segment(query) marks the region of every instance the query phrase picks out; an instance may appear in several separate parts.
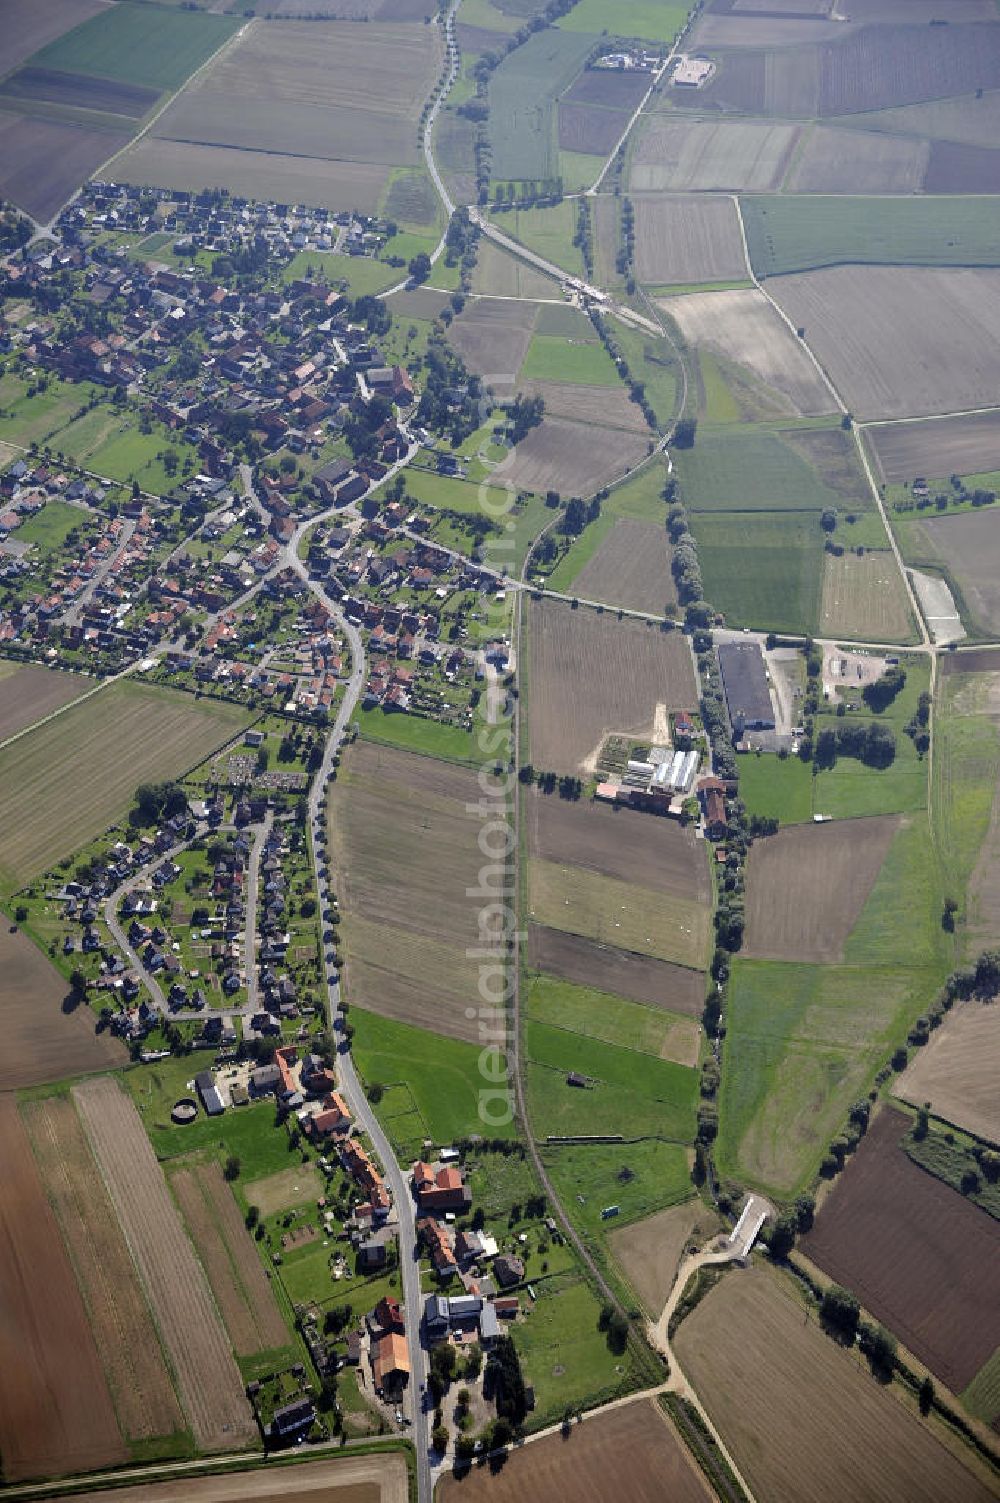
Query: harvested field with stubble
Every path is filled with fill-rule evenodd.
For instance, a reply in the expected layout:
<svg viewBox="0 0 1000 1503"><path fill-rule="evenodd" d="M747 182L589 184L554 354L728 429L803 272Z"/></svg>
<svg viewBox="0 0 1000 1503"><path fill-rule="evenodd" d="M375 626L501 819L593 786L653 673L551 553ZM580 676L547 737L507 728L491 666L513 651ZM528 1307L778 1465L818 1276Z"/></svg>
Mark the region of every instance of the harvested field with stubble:
<svg viewBox="0 0 1000 1503"><path fill-rule="evenodd" d="M204 191L225 182L232 194L254 199L311 204L336 211L349 210L373 215L377 210L390 173L387 166L230 149L219 146L170 141L146 136L114 161L114 177L118 182L194 192Z"/></svg>
<svg viewBox="0 0 1000 1503"><path fill-rule="evenodd" d="M801 1240L801 1250L831 1278L854 1291L864 1307L896 1334L904 1345L956 1394L962 1391L1000 1345L1000 1223L940 1180L916 1165L899 1145L912 1120L900 1112L886 1107L873 1123L857 1151L823 1203L812 1230Z"/></svg>
<svg viewBox="0 0 1000 1503"><path fill-rule="evenodd" d="M801 126L758 121L733 122L693 121L653 114L639 138L632 157L630 184L631 191L692 191L769 192L777 189L788 167L801 131Z"/></svg>
<svg viewBox="0 0 1000 1503"><path fill-rule="evenodd" d="M739 365L785 399L790 411L805 415L824 415L837 411L835 401L819 371L790 330L757 288L707 292L657 300L658 306L674 320L689 344L706 348Z"/></svg>
<svg viewBox="0 0 1000 1503"><path fill-rule="evenodd" d="M701 1249L722 1226L720 1218L697 1197L611 1232L608 1240L611 1252L639 1297L647 1314L655 1319L659 1317L674 1282L682 1256L690 1245Z"/></svg>
<svg viewBox="0 0 1000 1503"><path fill-rule="evenodd" d="M0 1134L4 1147L3 1187L0 1196L0 1445L5 1483L94 1469L127 1461L128 1451L120 1436L111 1398L81 1295L12 1095L0 1097Z"/></svg>
<svg viewBox="0 0 1000 1503"><path fill-rule="evenodd" d="M697 691L688 641L678 632L666 632L636 620L621 619L586 608L573 609L568 603L532 600L529 615L529 756L536 768L570 772L589 771L605 735L615 732L641 737L652 734L657 704L665 704L671 709L693 709L697 703Z"/></svg>
<svg viewBox="0 0 1000 1503"><path fill-rule="evenodd" d="M753 844L747 871L747 937L743 954L757 959L828 962L842 961L844 945L863 909L901 821L897 815L792 826Z"/></svg>
<svg viewBox="0 0 1000 1503"><path fill-rule="evenodd" d="M112 1077L74 1087L72 1094L123 1231L128 1242L176 1377L178 1390L199 1450L232 1450L255 1441L257 1433L235 1361L203 1271L195 1255L135 1107Z"/></svg>
<svg viewBox="0 0 1000 1503"><path fill-rule="evenodd" d="M665 529L655 523L628 518L616 518L611 530L582 569L573 579L573 591L579 598L663 616L668 605L676 604L676 589L670 569L669 548Z"/></svg>
<svg viewBox="0 0 1000 1503"><path fill-rule="evenodd" d="M865 437L873 449L882 478L887 483L909 483L918 476L941 478L955 474L966 475L986 473L1000 469L1000 412L985 412L916 423L894 423L873 425L865 430Z"/></svg>
<svg viewBox="0 0 1000 1503"><path fill-rule="evenodd" d="M481 796L475 772L428 758L360 742L351 747L332 790L328 811L332 865L339 883L347 992L351 1002L378 1014L476 1043L479 1025L465 1014L476 994L477 966L464 952L480 942L476 904L469 900L465 889L476 886L484 859L477 845L477 823L466 811L466 803L477 803Z"/></svg>
<svg viewBox="0 0 1000 1503"><path fill-rule="evenodd" d="M620 111L563 101L558 105L558 143L561 150L594 155L606 155L612 151L627 129L630 117L628 110Z"/></svg>
<svg viewBox="0 0 1000 1503"><path fill-rule="evenodd" d="M279 1478L271 1468L194 1479L188 1476L171 1482L151 1483L88 1493L91 1503L407 1503L409 1495L406 1462L401 1452L387 1452L355 1457L348 1453L335 1459L311 1460L307 1464L281 1468Z"/></svg>
<svg viewBox="0 0 1000 1503"><path fill-rule="evenodd" d="M907 1070L898 1078L894 1094L912 1105L921 1106L929 1102L934 1115L989 1142L1000 1143L1000 1093L997 1089L996 1062L1000 1048L1000 1004L995 1000L987 1002L972 1000L955 1004L926 1046L914 1052Z"/></svg>
<svg viewBox="0 0 1000 1503"><path fill-rule="evenodd" d="M531 790L526 800L525 821L530 850L544 859L578 866L624 881L659 887L666 893L709 901L711 888L704 843L696 840L692 829L683 828L678 822L593 802L569 802Z"/></svg>
<svg viewBox="0 0 1000 1503"><path fill-rule="evenodd" d="M531 396L540 395L545 403L545 412L548 419L564 418L577 423L595 424L605 428L616 428L648 437L649 431L640 408L632 402L622 387L597 387L568 382L522 379L519 383L519 391ZM608 441L613 443L614 439L608 436Z"/></svg>
<svg viewBox="0 0 1000 1503"><path fill-rule="evenodd" d="M701 972L551 928L528 923L528 962L529 968L674 1013L700 1018L704 1007L706 982Z"/></svg>
<svg viewBox="0 0 1000 1503"><path fill-rule="evenodd" d="M205 73L177 97L155 124L156 137L198 144L339 161L405 166L418 162L416 123L440 65L439 33L425 26L280 21L251 24Z"/></svg>
<svg viewBox="0 0 1000 1503"><path fill-rule="evenodd" d="M682 196L642 196L634 198L636 238L635 266L637 278L644 283L663 285L719 282L744 279L747 271L737 208L731 199Z"/></svg>
<svg viewBox="0 0 1000 1503"><path fill-rule="evenodd" d="M178 1433L185 1425L157 1334L126 1242L72 1101L65 1096L24 1104L22 1114L45 1187L71 1257L123 1435L132 1442Z"/></svg>
<svg viewBox="0 0 1000 1503"><path fill-rule="evenodd" d="M682 897L630 881L610 878L580 867L531 857L528 862L528 918L537 924L598 941L638 954L696 969L707 966L710 917L708 905L690 897Z"/></svg>
<svg viewBox="0 0 1000 1503"><path fill-rule="evenodd" d="M243 1357L283 1346L291 1340L260 1259L241 1216L233 1194L217 1161L188 1164L171 1173L171 1187L200 1258L236 1354Z"/></svg>
<svg viewBox="0 0 1000 1503"><path fill-rule="evenodd" d="M768 279L768 291L796 327L804 327L806 340L855 415L869 419L920 416L983 406L983 395L1000 385L1000 270L986 269L844 266Z"/></svg>
<svg viewBox="0 0 1000 1503"><path fill-rule="evenodd" d="M809 134L802 150L797 157L786 186L789 192L808 194L909 194L921 191L931 152L931 143L922 139L833 126L816 126Z"/></svg>
<svg viewBox="0 0 1000 1503"><path fill-rule="evenodd" d="M541 494L552 488L564 495L589 495L625 476L647 456L651 446L649 434L546 416L500 464L494 473L494 481ZM612 388L612 404L616 394Z"/></svg>
<svg viewBox="0 0 1000 1503"><path fill-rule="evenodd" d="M514 1452L498 1474L480 1467L461 1480L447 1475L440 1486L441 1503L519 1503L542 1498L588 1503L604 1503L618 1495L636 1503L709 1503L714 1497L667 1417L654 1400L640 1399L591 1418L573 1430L569 1441L556 1433Z"/></svg>
<svg viewBox="0 0 1000 1503"><path fill-rule="evenodd" d="M904 584L893 555L886 551L867 551L862 555L846 552L840 555L825 554L819 624L821 633L826 636L884 642L905 642L914 638L915 628Z"/></svg>
<svg viewBox="0 0 1000 1503"><path fill-rule="evenodd" d="M864 1361L826 1336L778 1274L763 1268L729 1271L680 1325L674 1344L679 1361L755 1495L769 1503L899 1503L939 1503L946 1498L968 1503L988 1503L995 1491L970 1470L892 1392L875 1383Z"/></svg>
<svg viewBox="0 0 1000 1503"><path fill-rule="evenodd" d="M46 956L29 939L5 921L0 923L0 1020L5 1042L0 1054L0 1091L12 1090L124 1065L128 1055L123 1045L107 1031L97 1034L95 1014L87 1006L76 1001L70 1011L65 1008L68 985Z"/></svg>
<svg viewBox="0 0 1000 1503"><path fill-rule="evenodd" d="M139 683L124 681L108 687L0 750L0 882L11 891L45 870L50 863L69 854L124 814L138 784L182 774L244 727L250 718L244 710ZM45 819L24 819L24 809L45 810Z"/></svg>

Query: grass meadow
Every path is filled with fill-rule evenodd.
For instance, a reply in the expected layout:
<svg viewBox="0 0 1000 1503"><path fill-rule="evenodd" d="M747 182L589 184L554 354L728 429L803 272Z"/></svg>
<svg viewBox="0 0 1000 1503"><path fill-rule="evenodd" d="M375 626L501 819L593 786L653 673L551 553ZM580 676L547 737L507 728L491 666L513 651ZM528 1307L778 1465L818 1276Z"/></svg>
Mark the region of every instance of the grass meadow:
<svg viewBox="0 0 1000 1503"><path fill-rule="evenodd" d="M356 722L363 739L449 761L466 764L475 762L477 753L475 736L473 732L414 715L387 712L377 706L358 711Z"/></svg>
<svg viewBox="0 0 1000 1503"><path fill-rule="evenodd" d="M739 793L749 813L764 818L777 818L782 825L808 822L813 816L813 772L811 764L802 762L796 755L782 758L773 755L752 753L738 757Z"/></svg>
<svg viewBox="0 0 1000 1503"><path fill-rule="evenodd" d="M758 511L750 513L701 512L691 514L691 528L697 543L706 599L726 616L728 624L811 635L816 629L821 597L824 537L815 513Z"/></svg>

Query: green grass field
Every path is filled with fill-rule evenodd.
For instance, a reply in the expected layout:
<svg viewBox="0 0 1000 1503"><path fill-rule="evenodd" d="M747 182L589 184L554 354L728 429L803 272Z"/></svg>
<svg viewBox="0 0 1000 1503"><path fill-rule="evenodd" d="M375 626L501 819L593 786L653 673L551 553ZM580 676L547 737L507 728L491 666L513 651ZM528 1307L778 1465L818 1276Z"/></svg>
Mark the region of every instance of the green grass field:
<svg viewBox="0 0 1000 1503"><path fill-rule="evenodd" d="M684 503L692 511L744 512L821 511L826 508L838 509L842 505L840 496L822 480L816 469L777 432L742 427L722 432L700 431L693 449L673 451Z"/></svg>
<svg viewBox="0 0 1000 1503"><path fill-rule="evenodd" d="M556 98L567 88L581 68L597 38L590 33L561 31L551 27L537 32L507 56L491 77L489 88L489 132L492 149L492 173L495 181L522 181L554 178L558 173L559 157L556 141Z"/></svg>
<svg viewBox="0 0 1000 1503"><path fill-rule="evenodd" d="M659 1059L670 1058L670 1041L690 1043L698 1028L696 1020L685 1019L661 1009L642 1005L612 994L577 985L542 974L535 974L528 981L524 1003L527 1017L553 1028L601 1041Z"/></svg>
<svg viewBox="0 0 1000 1503"><path fill-rule="evenodd" d="M423 504L471 516L488 515L492 518L505 493L495 488L491 494L484 495L490 511L483 506L484 494L479 483L440 475L433 471L410 465L403 472L406 485L406 494Z"/></svg>
<svg viewBox="0 0 1000 1503"><path fill-rule="evenodd" d="M27 394L32 383L15 374L5 373L0 378L0 438L26 447L33 443L43 444L71 421L74 416L100 389L89 383L69 383L50 375L46 377L46 389L31 396ZM54 443L52 447L57 450L60 444Z"/></svg>
<svg viewBox="0 0 1000 1503"><path fill-rule="evenodd" d="M618 0L610 11L606 0L578 0L577 4L555 24L562 30L599 33L608 29L612 35L656 42L672 43L685 22L690 8L687 4L661 0Z"/></svg>
<svg viewBox="0 0 1000 1503"><path fill-rule="evenodd" d="M814 787L813 811L837 818L854 817L873 814L908 813L925 808L927 803L927 761L921 759L904 728L916 709L920 693L928 687L929 671L922 659L903 659L907 675L906 684L891 706L879 716L873 716L865 710L859 698L851 701L860 707L845 717L851 722L868 723L874 718L890 727L896 736L896 755L892 764L886 769L869 768L855 758L839 757L834 768L817 772ZM816 732L841 723L835 715L823 713L816 717Z"/></svg>
<svg viewBox="0 0 1000 1503"><path fill-rule="evenodd" d="M630 1355L616 1356L610 1351L605 1334L597 1328L601 1305L582 1278L547 1279L536 1286L537 1300L526 1304L526 1321L515 1324L511 1332L520 1355L525 1377L535 1389L535 1408L529 1418L531 1430L557 1422L568 1407L604 1401L631 1391L638 1384Z"/></svg>
<svg viewBox="0 0 1000 1503"><path fill-rule="evenodd" d="M364 739L450 761L468 763L476 760L476 740L473 732L413 715L387 712L379 707L358 710L357 719L360 734Z"/></svg>
<svg viewBox="0 0 1000 1503"><path fill-rule="evenodd" d="M1000 1349L999 1347L961 1395L962 1401L970 1412L987 1424L993 1424L1000 1415Z"/></svg>
<svg viewBox="0 0 1000 1503"><path fill-rule="evenodd" d="M746 513L702 512L691 516L691 529L697 542L706 600L725 614L729 625L808 634L815 631L820 606L824 536L815 513L761 512Z"/></svg>
<svg viewBox="0 0 1000 1503"><path fill-rule="evenodd" d="M986 712L992 679L986 675L949 675L938 678L938 707L935 715L933 787L934 832L946 890L958 896L963 893L988 830L1000 772L1000 741L995 720Z"/></svg>
<svg viewBox="0 0 1000 1503"><path fill-rule="evenodd" d="M579 343L552 336L535 334L531 341L520 374L520 378L595 386L615 386L618 382L618 375L614 365L603 346L597 343Z"/></svg>
<svg viewBox="0 0 1000 1503"><path fill-rule="evenodd" d="M867 1091L875 1074L935 991L943 973L937 969L914 970L888 964L880 966L829 966L736 959L731 970L716 1158L720 1173L761 1187L782 1197L792 1195L813 1177L831 1139L840 1131L849 1106Z"/></svg>
<svg viewBox="0 0 1000 1503"><path fill-rule="evenodd" d="M908 816L896 834L861 915L843 950L845 963L883 965L891 961L901 966L937 968L945 973L952 958L952 945L941 925L944 894L939 864L932 844L926 812L921 811Z"/></svg>
<svg viewBox="0 0 1000 1503"><path fill-rule="evenodd" d="M596 1144L549 1147L543 1150L542 1158L562 1203L575 1224L589 1234L609 1231L689 1198L692 1192L688 1149L681 1145L652 1138L619 1145ZM618 1204L620 1214L609 1222L601 1219L602 1208Z"/></svg>
<svg viewBox="0 0 1000 1503"><path fill-rule="evenodd" d="M582 153L560 150L559 155L559 170L563 180L564 192L574 193L590 187L596 180L605 165L606 157Z"/></svg>
<svg viewBox="0 0 1000 1503"><path fill-rule="evenodd" d="M738 758L739 794L750 815L778 819L782 825L806 822L813 817L813 768L796 756L781 758L768 754L746 754Z"/></svg>
<svg viewBox="0 0 1000 1503"><path fill-rule="evenodd" d="M34 55L29 61L35 66L120 80L161 90L175 90L244 23L240 18L123 2L102 11Z"/></svg>
<svg viewBox="0 0 1000 1503"><path fill-rule="evenodd" d="M740 199L751 262L758 276L772 276L842 263L965 266L1000 266L1000 204L990 197L827 197L790 194Z"/></svg>
<svg viewBox="0 0 1000 1503"><path fill-rule="evenodd" d="M157 1156L164 1160L202 1150L222 1159L232 1153L241 1161L241 1182L255 1180L288 1168L299 1162L298 1154L290 1150L287 1132L275 1129L273 1103L263 1103L225 1114L222 1118L209 1119L200 1115L196 1122L182 1127L170 1122L170 1109L180 1097L191 1094L190 1088L197 1069L196 1056L165 1059L124 1073L123 1082L138 1110Z"/></svg>
<svg viewBox="0 0 1000 1503"><path fill-rule="evenodd" d="M502 232L542 257L574 275L583 277L585 270L581 252L573 243L577 220L576 207L571 201L564 200L552 206L520 209L494 214L494 222ZM553 283L553 295L559 291Z"/></svg>
<svg viewBox="0 0 1000 1503"><path fill-rule="evenodd" d="M536 1135L620 1132L630 1136L656 1135L679 1142L692 1141L699 1080L696 1070L530 1020L525 1027L525 1049L528 1061L528 1095L532 1129ZM585 1089L567 1085L566 1076L574 1071L594 1082Z"/></svg>
<svg viewBox="0 0 1000 1503"><path fill-rule="evenodd" d="M659 428L664 431L678 414L677 410L679 375L677 359L666 338L649 336L612 318L609 322L612 335L627 363L633 379L643 382L646 398L654 413Z"/></svg>
<svg viewBox="0 0 1000 1503"><path fill-rule="evenodd" d="M0 751L0 889L11 892L93 838L126 813L138 784L179 776L243 729L252 718L240 707L127 680L100 691Z"/></svg>
<svg viewBox="0 0 1000 1503"><path fill-rule="evenodd" d="M178 482L183 461L189 457L193 469L197 461L196 451L161 425L155 423L150 434L140 432L135 414L118 412L107 406L100 406L60 430L54 441L73 463L89 471L123 482L135 479L143 489L158 495L167 494ZM179 464L172 477L168 474L161 456L172 451Z"/></svg>
<svg viewBox="0 0 1000 1503"><path fill-rule="evenodd" d="M46 553L62 548L68 536L90 520L87 513L76 507L52 498L40 511L25 520L17 530L16 537L19 542L31 544Z"/></svg>
<svg viewBox="0 0 1000 1503"><path fill-rule="evenodd" d="M502 1089L484 1077L480 1069L480 1047L464 1043L352 1008L350 1018L356 1029L353 1047L355 1061L366 1084L405 1085L423 1130L421 1135L443 1145L475 1133L493 1137L516 1137L514 1123L498 1124L481 1116L481 1108L499 1117L501 1103L499 1095L487 1100L486 1093ZM408 1120L401 1130L399 1104L388 1090L379 1107L380 1117L394 1141L419 1148L420 1138L412 1135L416 1122Z"/></svg>

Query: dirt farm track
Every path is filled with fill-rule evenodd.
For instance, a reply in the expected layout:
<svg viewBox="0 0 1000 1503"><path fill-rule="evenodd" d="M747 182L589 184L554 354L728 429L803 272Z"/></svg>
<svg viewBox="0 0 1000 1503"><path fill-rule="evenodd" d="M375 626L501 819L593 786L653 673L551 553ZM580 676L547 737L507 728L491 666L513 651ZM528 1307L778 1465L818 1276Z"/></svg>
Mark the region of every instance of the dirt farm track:
<svg viewBox="0 0 1000 1503"><path fill-rule="evenodd" d="M386 1454L353 1458L348 1456L287 1467L274 1466L251 1472L232 1473L225 1476L184 1480L93 1492L87 1495L92 1503L245 1503L343 1503L408 1503L407 1466L400 1455Z"/></svg>

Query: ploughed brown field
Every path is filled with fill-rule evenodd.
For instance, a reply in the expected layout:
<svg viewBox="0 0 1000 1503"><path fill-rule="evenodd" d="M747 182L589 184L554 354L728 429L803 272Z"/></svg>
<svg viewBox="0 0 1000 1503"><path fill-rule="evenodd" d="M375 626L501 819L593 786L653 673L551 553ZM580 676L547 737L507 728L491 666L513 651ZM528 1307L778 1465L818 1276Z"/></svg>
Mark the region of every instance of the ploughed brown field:
<svg viewBox="0 0 1000 1503"><path fill-rule="evenodd" d="M699 1018L704 1008L705 980L701 972L648 956L640 955L573 934L535 924L528 924L528 968L675 1013Z"/></svg>
<svg viewBox="0 0 1000 1503"><path fill-rule="evenodd" d="M578 384L531 380L521 380L518 389L528 395L537 395L543 398L547 415L551 418L563 417L579 423L597 424L604 428L619 428L648 436L648 428L640 409L630 400L623 387L595 387ZM612 444L616 442L613 436L605 435L606 441ZM665 529L661 526L657 530L665 539Z"/></svg>
<svg viewBox="0 0 1000 1503"><path fill-rule="evenodd" d="M531 601L528 640L530 713L528 718L530 758L536 769L572 773L588 770L607 733L633 734L638 738L652 734L657 703L672 709L692 709L698 701L689 646L680 632L664 632L650 624L581 607L575 611L567 602Z"/></svg>
<svg viewBox="0 0 1000 1503"><path fill-rule="evenodd" d="M988 1141L1000 1142L1000 1092L997 1088L996 1060L1000 1057L1000 1006L995 1000L987 1003L972 1000L954 1005L941 1026L934 1031L927 1046L913 1053L912 1061L896 1085L896 1095L918 1107L929 1101L935 1115Z"/></svg>
<svg viewBox="0 0 1000 1503"><path fill-rule="evenodd" d="M77 1283L12 1096L0 1096L0 1135L5 1155L0 1189L0 1452L5 1483L57 1475L125 1462L129 1455L120 1435L109 1390Z"/></svg>
<svg viewBox="0 0 1000 1503"><path fill-rule="evenodd" d="M217 1161L184 1166L171 1175L171 1184L187 1227L197 1249L235 1352L241 1357L284 1345L290 1338L259 1257Z"/></svg>
<svg viewBox="0 0 1000 1503"><path fill-rule="evenodd" d="M738 213L734 202L726 197L714 198L678 195L642 195L635 198L636 224L636 275L641 282L656 284L676 284L738 280L748 276Z"/></svg>
<svg viewBox="0 0 1000 1503"><path fill-rule="evenodd" d="M677 594L670 567L670 550L664 528L656 523L626 518L618 518L595 552L572 582L572 588L577 597L656 615L665 615L667 606L677 604Z"/></svg>
<svg viewBox="0 0 1000 1503"><path fill-rule="evenodd" d="M14 667L5 663L0 669L0 741L7 738L95 687L95 681L83 677L34 666Z"/></svg>
<svg viewBox="0 0 1000 1503"><path fill-rule="evenodd" d="M0 1056L0 1090L9 1090L107 1069L127 1062L127 1050L108 1032L97 1034L95 1014L85 1005L74 1000L71 1011L63 1011L69 988L60 973L23 933L13 931L8 920L0 921L0 1022L4 1041Z"/></svg>
<svg viewBox="0 0 1000 1503"><path fill-rule="evenodd" d="M533 790L526 801L525 813L530 852L547 860L578 866L621 880L655 888L677 896L709 900L710 886L703 842L696 841L693 831L675 821L588 801L571 802Z"/></svg>
<svg viewBox="0 0 1000 1503"><path fill-rule="evenodd" d="M624 477L634 469L650 450L650 440L647 432L635 432L546 416L502 462L494 473L494 481L541 493L553 488L564 495L587 495ZM616 396L612 388L612 404Z"/></svg>
<svg viewBox="0 0 1000 1503"><path fill-rule="evenodd" d="M901 822L897 815L791 826L753 844L747 871L747 937L743 952L750 957L792 961L841 962L844 945L860 915Z"/></svg>
<svg viewBox="0 0 1000 1503"><path fill-rule="evenodd" d="M0 196L9 199L42 224L51 219L81 183L89 177L128 142L130 132L94 128L0 110Z"/></svg>
<svg viewBox="0 0 1000 1503"><path fill-rule="evenodd" d="M329 803L331 862L338 876L347 993L352 1003L387 1016L475 1042L478 1038L476 1021L465 1016L477 995L478 965L465 954L479 943L477 903L468 898L466 888L476 888L485 859L477 846L478 822L466 812L466 803L477 803L481 796L475 772L417 755L358 741L346 755Z"/></svg>
<svg viewBox="0 0 1000 1503"><path fill-rule="evenodd" d="M588 1419L582 1426L573 1428L567 1440L557 1433L514 1452L496 1476L488 1468L475 1469L460 1481L448 1475L440 1486L441 1503L531 1503L542 1498L557 1503L600 1503L617 1497L633 1503L706 1503L714 1496L664 1413L653 1400L638 1399L634 1402Z"/></svg>
<svg viewBox="0 0 1000 1503"><path fill-rule="evenodd" d="M257 1432L244 1391L243 1384L204 1273L197 1260L136 1109L114 1079L106 1077L74 1088L72 1093L92 1149L131 1251L175 1374L178 1390L199 1450L237 1450L255 1439Z"/></svg>
<svg viewBox="0 0 1000 1503"><path fill-rule="evenodd" d="M954 1392L963 1390L1000 1344L1000 1223L911 1161L899 1144L911 1121L901 1113L888 1108L881 1112L820 1210L813 1229L801 1242L802 1252L834 1280L853 1290L860 1301Z"/></svg>
<svg viewBox="0 0 1000 1503"><path fill-rule="evenodd" d="M11 70L33 54L104 9L103 0L5 0L3 12L2 56L0 62L4 72Z"/></svg>
<svg viewBox="0 0 1000 1503"><path fill-rule="evenodd" d="M718 1216L696 1197L681 1204L672 1206L611 1233L608 1240L612 1253L640 1298L647 1313L655 1319L660 1316L674 1282L682 1256L689 1246L701 1249L722 1226Z"/></svg>
<svg viewBox="0 0 1000 1503"><path fill-rule="evenodd" d="M946 1499L969 1503L985 1503L996 1494L890 1391L877 1384L860 1355L846 1351L822 1331L815 1315L794 1298L779 1275L765 1268L729 1271L680 1326L673 1343L679 1361L756 1497L770 1503L940 1503Z"/></svg>
<svg viewBox="0 0 1000 1503"><path fill-rule="evenodd" d="M281 1470L280 1478L269 1468L212 1477L192 1478L93 1492L86 1495L95 1503L408 1503L407 1466L399 1453L354 1457L349 1454L334 1459L315 1460Z"/></svg>
<svg viewBox="0 0 1000 1503"><path fill-rule="evenodd" d="M917 477L942 478L954 473L971 474L993 471L1000 467L1000 412L986 412L917 423L891 423L870 427L865 433L874 450L883 479L889 483L908 483Z"/></svg>
<svg viewBox="0 0 1000 1503"><path fill-rule="evenodd" d="M536 303L481 297L467 300L464 311L452 321L448 333L449 341L471 370L497 385L499 391L506 382L514 383L526 356L540 305Z"/></svg>
<svg viewBox="0 0 1000 1503"><path fill-rule="evenodd" d="M46 1188L73 1263L123 1435L133 1441L174 1434L185 1426L157 1334L127 1245L72 1101L62 1096L24 1105L22 1114Z"/></svg>
<svg viewBox="0 0 1000 1503"><path fill-rule="evenodd" d="M629 111L594 107L565 100L560 103L558 111L558 138L560 149L596 155L603 155L612 151L627 129L630 117Z"/></svg>
<svg viewBox="0 0 1000 1503"><path fill-rule="evenodd" d="M2 96L18 101L45 102L67 107L86 109L138 119L148 111L159 97L156 90L128 83L37 67L25 67L6 79L2 87Z"/></svg>

